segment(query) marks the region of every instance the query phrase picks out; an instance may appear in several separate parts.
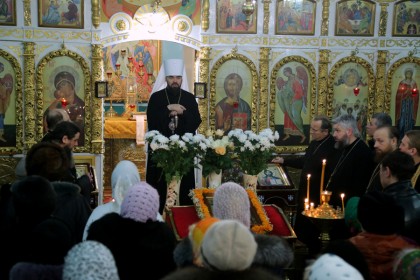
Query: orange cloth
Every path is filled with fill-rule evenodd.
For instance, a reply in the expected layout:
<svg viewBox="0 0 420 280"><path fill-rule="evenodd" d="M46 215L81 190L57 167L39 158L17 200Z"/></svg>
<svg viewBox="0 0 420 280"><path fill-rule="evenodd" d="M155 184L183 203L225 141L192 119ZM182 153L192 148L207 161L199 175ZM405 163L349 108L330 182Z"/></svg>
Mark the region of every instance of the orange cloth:
<svg viewBox="0 0 420 280"><path fill-rule="evenodd" d="M117 117L113 118L106 118L105 120L104 133L104 138L119 139L136 139L136 121L134 120L129 120L125 118L120 117Z"/></svg>

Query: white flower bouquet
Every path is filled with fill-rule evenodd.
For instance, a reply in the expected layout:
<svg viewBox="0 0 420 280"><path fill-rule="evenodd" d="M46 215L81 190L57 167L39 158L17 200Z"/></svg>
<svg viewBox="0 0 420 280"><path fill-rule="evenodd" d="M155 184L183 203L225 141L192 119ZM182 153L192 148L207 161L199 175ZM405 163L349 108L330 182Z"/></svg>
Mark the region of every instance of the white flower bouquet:
<svg viewBox="0 0 420 280"><path fill-rule="evenodd" d="M274 132L271 129L267 128L257 134L250 130L244 131L241 129L237 129L231 130L228 134L229 139L234 143L234 150L235 154L239 160L239 166L245 174L256 175L266 168L268 163L270 160L275 147L275 141L279 139L278 131Z"/></svg>
<svg viewBox="0 0 420 280"><path fill-rule="evenodd" d="M205 139L206 149L202 155L200 163L202 167L202 176L207 177L210 173L215 172L219 174L223 169L228 169L232 167L232 162L231 155L228 150L233 147L233 143L230 141L228 136L224 136L224 131L219 129L215 131L208 130L206 134L207 138Z"/></svg>
<svg viewBox="0 0 420 280"><path fill-rule="evenodd" d="M157 131L153 130L146 133L145 138L146 142L150 144L151 159L156 163L158 167L162 168L165 176L166 182L170 182L175 177L178 181L192 169L195 165L194 160L195 156L200 156L206 148L203 135L199 134L195 135L191 133L187 133L182 136L177 135L173 135L168 138Z"/></svg>

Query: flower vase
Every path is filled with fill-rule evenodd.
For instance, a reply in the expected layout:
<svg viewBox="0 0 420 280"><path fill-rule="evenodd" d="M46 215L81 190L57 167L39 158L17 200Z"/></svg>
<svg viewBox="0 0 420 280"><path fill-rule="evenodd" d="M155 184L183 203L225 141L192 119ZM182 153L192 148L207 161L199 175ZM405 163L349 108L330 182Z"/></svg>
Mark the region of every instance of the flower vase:
<svg viewBox="0 0 420 280"><path fill-rule="evenodd" d="M216 188L220 186L222 181L222 170L219 170L219 174L216 172L211 172L208 176L208 188Z"/></svg>
<svg viewBox="0 0 420 280"><path fill-rule="evenodd" d="M181 178L179 178L173 177L171 181L167 183L167 194L166 198L165 207L167 209L169 209L176 205L179 205L179 194L180 190Z"/></svg>
<svg viewBox="0 0 420 280"><path fill-rule="evenodd" d="M257 184L258 176L256 175L243 174L243 183L245 188L249 188L250 186L256 193L257 188Z"/></svg>

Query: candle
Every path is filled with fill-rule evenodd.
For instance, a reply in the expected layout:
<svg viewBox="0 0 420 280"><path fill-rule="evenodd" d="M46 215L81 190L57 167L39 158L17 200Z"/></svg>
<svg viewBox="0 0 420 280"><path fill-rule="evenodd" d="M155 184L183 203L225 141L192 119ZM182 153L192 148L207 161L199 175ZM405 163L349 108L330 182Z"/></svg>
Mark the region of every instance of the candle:
<svg viewBox="0 0 420 280"><path fill-rule="evenodd" d="M310 185L310 179L311 175L309 174L307 174L307 194L306 198L309 202Z"/></svg>
<svg viewBox="0 0 420 280"><path fill-rule="evenodd" d="M313 210L314 208L314 203L312 201L310 204L310 209Z"/></svg>
<svg viewBox="0 0 420 280"><path fill-rule="evenodd" d="M343 217L345 213L344 201L344 198L345 194L344 193L341 193L340 197L341 196L342 203L342 207Z"/></svg>
<svg viewBox="0 0 420 280"><path fill-rule="evenodd" d="M320 203L322 203L321 199L324 183L325 168L326 164L326 159L323 159L322 164L321 180L320 183Z"/></svg>

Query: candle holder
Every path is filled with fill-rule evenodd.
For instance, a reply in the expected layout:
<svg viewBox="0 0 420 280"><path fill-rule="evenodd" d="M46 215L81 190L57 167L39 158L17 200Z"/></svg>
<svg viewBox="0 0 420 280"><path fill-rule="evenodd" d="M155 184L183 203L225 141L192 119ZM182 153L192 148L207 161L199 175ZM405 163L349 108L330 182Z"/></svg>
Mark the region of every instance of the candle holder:
<svg viewBox="0 0 420 280"><path fill-rule="evenodd" d="M109 87L110 94L109 98L106 98L106 100L108 100L110 105L109 109L105 112L105 116L108 117L114 117L118 116L118 113L114 110L113 105L113 98L114 98L113 94L115 89L115 85L113 79L112 80L113 73L110 71L109 70L106 74L107 76L107 80L109 84L110 88Z"/></svg>
<svg viewBox="0 0 420 280"><path fill-rule="evenodd" d="M338 209L334 209L329 203L332 193L333 192L327 191L323 191L321 194L321 205L313 209L311 208L303 211L302 214L307 217L317 226L320 231L319 240L320 238L323 248L330 242L330 237L329 233L336 221L342 220L344 217L343 211Z"/></svg>

